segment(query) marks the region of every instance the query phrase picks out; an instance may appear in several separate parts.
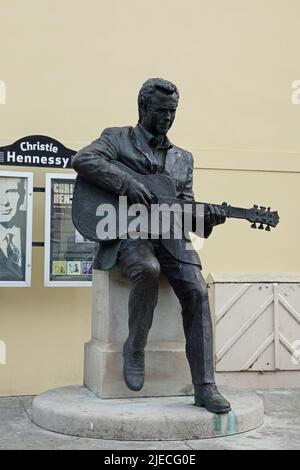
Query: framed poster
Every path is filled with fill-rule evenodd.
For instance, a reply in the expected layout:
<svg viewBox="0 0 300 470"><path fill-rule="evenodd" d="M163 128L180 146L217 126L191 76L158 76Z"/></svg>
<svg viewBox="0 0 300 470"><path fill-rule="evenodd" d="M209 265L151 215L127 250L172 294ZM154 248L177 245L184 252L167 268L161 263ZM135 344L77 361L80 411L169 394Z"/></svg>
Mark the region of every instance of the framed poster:
<svg viewBox="0 0 300 470"><path fill-rule="evenodd" d="M92 285L92 264L95 248L95 243L83 238L75 228L72 222L72 198L76 174L65 173L67 174L56 173L46 174L45 221L45 252L44 283L45 287L88 287Z"/></svg>
<svg viewBox="0 0 300 470"><path fill-rule="evenodd" d="M30 287L31 283L32 232L32 212L33 190L33 173L0 171L0 287Z"/></svg>

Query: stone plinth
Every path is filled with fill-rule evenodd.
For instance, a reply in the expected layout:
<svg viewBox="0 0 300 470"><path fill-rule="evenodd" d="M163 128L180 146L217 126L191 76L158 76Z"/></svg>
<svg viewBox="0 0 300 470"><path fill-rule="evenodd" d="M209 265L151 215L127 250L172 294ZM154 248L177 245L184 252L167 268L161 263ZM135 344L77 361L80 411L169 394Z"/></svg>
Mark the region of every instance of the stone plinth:
<svg viewBox="0 0 300 470"><path fill-rule="evenodd" d="M132 392L125 385L122 373L123 364L122 349L127 336L129 282L120 273L117 268L107 272L93 271L93 301L92 340L85 345L85 363L84 378L85 386L72 386L51 390L40 395L34 399L32 411L33 422L43 428L55 432L77 436L102 439L137 440L184 440L210 438L234 434L251 430L263 423L263 404L260 398L253 392L226 389L221 391L231 404L232 410L224 415L211 414L204 408L194 407L194 397L188 396L192 391L190 374L185 354L185 344L179 302L165 278L161 279L158 303L146 350L146 378L144 388L139 392Z"/></svg>
<svg viewBox="0 0 300 470"><path fill-rule="evenodd" d="M263 423L263 404L261 399L253 392L221 390L230 401L232 406L232 411L223 415L216 415L193 405L193 397L174 397L127 399L99 399L85 387L77 386L72 386L52 390L44 393L35 398L33 405L33 419L34 423L45 429L59 433L91 438L129 440L184 440L208 438L229 435L252 430Z"/></svg>
<svg viewBox="0 0 300 470"><path fill-rule="evenodd" d="M123 364L122 349L128 334L128 299L130 288L130 283L120 272L117 267L107 272L93 270L93 303L92 338L85 346L84 384L100 398L150 397L187 395L192 392L190 372L186 357L180 305L172 289L163 276L160 283L158 304L155 310L153 324L150 332L146 349L145 376L145 384L141 392L133 392L127 388L122 375Z"/></svg>

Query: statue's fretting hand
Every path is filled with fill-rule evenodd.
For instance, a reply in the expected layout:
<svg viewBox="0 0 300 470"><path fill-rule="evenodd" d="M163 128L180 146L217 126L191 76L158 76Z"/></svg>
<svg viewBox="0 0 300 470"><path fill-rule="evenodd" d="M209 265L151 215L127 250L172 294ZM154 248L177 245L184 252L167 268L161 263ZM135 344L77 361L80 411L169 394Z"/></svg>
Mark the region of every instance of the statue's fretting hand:
<svg viewBox="0 0 300 470"><path fill-rule="evenodd" d="M205 216L205 224L206 224L211 227L225 223L226 219L226 214L224 210L215 206L211 205L206 205Z"/></svg>
<svg viewBox="0 0 300 470"><path fill-rule="evenodd" d="M143 204L147 206L151 203L152 199L152 196L150 192L145 185L144 185L136 180L137 179L132 178L129 183L127 190L127 195L130 200L130 202Z"/></svg>

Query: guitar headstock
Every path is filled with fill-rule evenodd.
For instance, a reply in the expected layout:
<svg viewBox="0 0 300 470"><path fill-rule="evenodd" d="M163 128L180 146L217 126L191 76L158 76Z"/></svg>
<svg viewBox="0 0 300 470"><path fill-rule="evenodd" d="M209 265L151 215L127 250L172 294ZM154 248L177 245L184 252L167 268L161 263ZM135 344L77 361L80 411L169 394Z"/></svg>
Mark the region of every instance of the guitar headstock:
<svg viewBox="0 0 300 470"><path fill-rule="evenodd" d="M277 211L271 211L269 206L268 208L262 206L258 207L258 205L253 205L253 208L247 209L247 220L252 223L251 228L266 229L264 230L270 231L270 227L276 227L279 222L279 216ZM256 224L260 224L257 228ZM263 227L265 223L266 227Z"/></svg>

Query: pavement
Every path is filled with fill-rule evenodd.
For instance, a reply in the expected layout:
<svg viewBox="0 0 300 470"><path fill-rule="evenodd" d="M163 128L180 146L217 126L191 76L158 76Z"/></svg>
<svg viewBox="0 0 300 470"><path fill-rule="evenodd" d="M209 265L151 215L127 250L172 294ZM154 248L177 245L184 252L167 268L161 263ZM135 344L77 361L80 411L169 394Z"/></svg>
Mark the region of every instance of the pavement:
<svg viewBox="0 0 300 470"><path fill-rule="evenodd" d="M280 389L256 390L257 394L263 399L265 408L265 417L263 425L252 431L236 435L211 439L178 441L120 441L72 437L43 430L31 422L31 409L33 397L29 396L11 397L0 398L0 450L6 450L114 450L147 450L152 451L179 450L183 451L206 450L300 450L300 388L298 389Z"/></svg>

